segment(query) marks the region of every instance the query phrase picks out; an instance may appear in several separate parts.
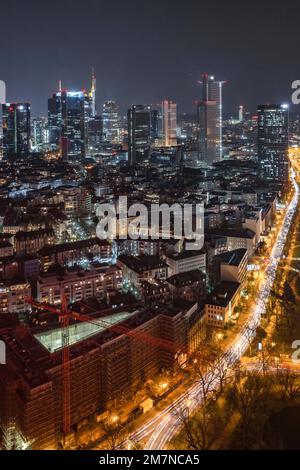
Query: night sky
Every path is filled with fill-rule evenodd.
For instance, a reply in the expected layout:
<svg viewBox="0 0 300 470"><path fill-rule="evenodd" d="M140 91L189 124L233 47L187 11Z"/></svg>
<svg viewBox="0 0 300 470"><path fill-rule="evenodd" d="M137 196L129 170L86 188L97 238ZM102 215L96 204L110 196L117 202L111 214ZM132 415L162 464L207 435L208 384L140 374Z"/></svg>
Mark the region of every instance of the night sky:
<svg viewBox="0 0 300 470"><path fill-rule="evenodd" d="M123 111L133 103L155 103L165 97L179 102L179 112L193 112L194 102L200 95L200 88L197 82L204 71L213 73L217 79L228 80L224 93L224 112L235 112L238 105L243 104L254 111L259 102L281 102L290 100L290 82L300 78L300 2L286 0L281 2L265 0L256 1L172 0L60 0L43 1L31 0L9 0L1 2L0 55L0 79L6 80L8 101L31 101L33 115L46 114L47 99L56 88L58 80L62 78L63 86L72 89L88 88L91 66L95 67L97 78L97 108L101 107L104 100L115 99Z"/></svg>

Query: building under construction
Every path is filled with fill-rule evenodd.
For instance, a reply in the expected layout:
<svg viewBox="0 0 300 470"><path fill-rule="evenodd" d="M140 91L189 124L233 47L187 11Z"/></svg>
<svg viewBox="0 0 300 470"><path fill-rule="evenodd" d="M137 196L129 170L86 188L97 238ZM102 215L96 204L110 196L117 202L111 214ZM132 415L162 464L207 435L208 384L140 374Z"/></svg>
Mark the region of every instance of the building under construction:
<svg viewBox="0 0 300 470"><path fill-rule="evenodd" d="M70 420L71 430L75 430L78 423L88 417L92 418L105 410L114 399L118 399L122 396L130 398L134 387L138 385L142 387L146 380L151 378L163 368L173 368L175 361L183 361L188 351L191 338L190 329L195 330L195 323L202 323L197 304L179 300L176 307L156 307L135 311L116 309L93 315L94 323L84 323L73 321L69 324L70 380ZM6 344L6 365L0 365L0 408L1 440L3 448L11 449L29 446L33 449L55 449L62 436L63 424L63 381L62 358L63 330L56 317L55 323L31 327L18 324L0 324L0 339ZM117 324L130 334L122 334L122 330L115 329Z"/></svg>

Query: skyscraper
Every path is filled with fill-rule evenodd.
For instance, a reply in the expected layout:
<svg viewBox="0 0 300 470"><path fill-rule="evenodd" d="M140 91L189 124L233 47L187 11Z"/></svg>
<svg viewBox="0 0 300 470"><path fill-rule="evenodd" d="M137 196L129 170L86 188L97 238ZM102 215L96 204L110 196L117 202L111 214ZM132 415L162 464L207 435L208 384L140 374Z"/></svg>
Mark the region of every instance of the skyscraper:
<svg viewBox="0 0 300 470"><path fill-rule="evenodd" d="M262 177L272 182L280 181L284 184L288 180L289 166L288 152L289 142L289 114L288 105L258 105L258 158Z"/></svg>
<svg viewBox="0 0 300 470"><path fill-rule="evenodd" d="M214 77L207 74L202 75L202 99L198 104L197 109L198 131L198 147L199 159L202 160L208 164L211 164L215 161L221 160L223 152L222 147L222 85L225 83L221 81L215 81Z"/></svg>
<svg viewBox="0 0 300 470"><path fill-rule="evenodd" d="M88 155L93 155L97 153L101 145L103 137L103 125L102 116L96 115L91 118L88 121L86 129L87 129L87 151Z"/></svg>
<svg viewBox="0 0 300 470"><path fill-rule="evenodd" d="M97 113L96 110L96 78L95 74L94 69L92 69L91 82L91 86L89 91L85 91L84 95L85 115L86 123L87 123L89 119L95 117Z"/></svg>
<svg viewBox="0 0 300 470"><path fill-rule="evenodd" d="M48 100L48 125L49 141L50 147L54 150L60 149L61 142L62 124L62 116L61 95L61 91L55 94L50 98Z"/></svg>
<svg viewBox="0 0 300 470"><path fill-rule="evenodd" d="M112 101L106 101L103 106L103 130L104 138L107 142L112 143L120 143L120 122L118 108L116 102Z"/></svg>
<svg viewBox="0 0 300 470"><path fill-rule="evenodd" d="M27 155L30 151L30 103L8 103L2 105L3 142L3 156L5 157L15 155Z"/></svg>
<svg viewBox="0 0 300 470"><path fill-rule="evenodd" d="M151 109L151 140L154 141L158 140L159 136L159 113L157 109Z"/></svg>
<svg viewBox="0 0 300 470"><path fill-rule="evenodd" d="M65 158L74 158L84 156L85 152L85 95L83 91L71 92L63 90L54 94L53 97L48 100L48 119L50 143L52 146L56 146L61 149L62 156Z"/></svg>
<svg viewBox="0 0 300 470"><path fill-rule="evenodd" d="M177 104L171 101L163 100L160 106L160 126L159 133L161 137L162 143L163 146L168 147L173 146L177 144Z"/></svg>
<svg viewBox="0 0 300 470"><path fill-rule="evenodd" d="M239 108L239 122L243 122L244 116L244 109L243 105L240 105Z"/></svg>
<svg viewBox="0 0 300 470"><path fill-rule="evenodd" d="M32 136L31 140L32 150L36 152L42 151L44 147L44 146L48 141L48 136L47 121L45 118L41 117L39 118L34 118L32 121L31 136Z"/></svg>
<svg viewBox="0 0 300 470"><path fill-rule="evenodd" d="M95 117L96 115L96 77L94 69L92 69L91 86L90 93L91 109L91 113L92 117Z"/></svg>
<svg viewBox="0 0 300 470"><path fill-rule="evenodd" d="M134 167L139 159L147 158L149 154L150 147L151 129L151 107L148 105L133 105L128 111L127 115L128 129L128 160L130 166Z"/></svg>
<svg viewBox="0 0 300 470"><path fill-rule="evenodd" d="M96 78L95 73L93 68L92 70L91 83L91 87L89 92L85 92L84 99L85 128L85 147L87 155L91 155L97 152L102 141L103 127L102 116L97 115L96 108Z"/></svg>

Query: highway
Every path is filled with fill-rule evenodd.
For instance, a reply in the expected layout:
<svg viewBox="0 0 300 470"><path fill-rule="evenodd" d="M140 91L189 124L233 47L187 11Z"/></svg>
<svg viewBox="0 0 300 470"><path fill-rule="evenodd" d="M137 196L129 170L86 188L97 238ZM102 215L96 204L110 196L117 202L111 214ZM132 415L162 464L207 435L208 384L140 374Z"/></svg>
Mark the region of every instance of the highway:
<svg viewBox="0 0 300 470"><path fill-rule="evenodd" d="M291 222L297 208L299 197L299 187L295 180L295 176L293 173L292 178L292 183L294 187L294 194L287 208L280 228L273 246L260 288L257 297L257 301L245 324L237 335L231 346L224 352L222 360L227 367L233 364L244 354L255 334L257 326L260 324L261 316L265 311L266 302L269 297L275 276L278 264L282 255L287 235L291 226ZM167 444L179 430L181 426L181 421L176 410L184 408L188 408L190 413L194 412L201 402L201 385L197 382L171 404L146 423L130 436L127 442L129 448L132 442L137 442L147 439L147 442L144 448L150 450L163 450ZM215 390L218 386L219 380L212 367L207 373L207 383L210 384L211 390Z"/></svg>

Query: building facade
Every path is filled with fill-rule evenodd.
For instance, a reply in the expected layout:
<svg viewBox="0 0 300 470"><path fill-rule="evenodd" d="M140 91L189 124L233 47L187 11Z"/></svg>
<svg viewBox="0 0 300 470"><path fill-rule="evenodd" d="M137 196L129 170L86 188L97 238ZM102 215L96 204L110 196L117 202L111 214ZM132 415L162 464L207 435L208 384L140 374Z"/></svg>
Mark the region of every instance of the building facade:
<svg viewBox="0 0 300 470"><path fill-rule="evenodd" d="M30 116L30 103L8 103L2 105L2 114L3 136L3 156L7 157L15 155L27 155L30 151L30 137L31 133Z"/></svg>
<svg viewBox="0 0 300 470"><path fill-rule="evenodd" d="M130 166L134 167L138 161L147 158L150 150L151 130L151 107L147 105L133 105L128 111L127 115L128 133L128 161Z"/></svg>
<svg viewBox="0 0 300 470"><path fill-rule="evenodd" d="M199 159L210 165L215 161L221 160L223 155L222 142L222 87L224 82L215 80L214 76L204 74L202 77L202 100L198 103L197 108L198 132L198 155Z"/></svg>
<svg viewBox="0 0 300 470"><path fill-rule="evenodd" d="M258 158L262 177L271 182L279 181L283 184L287 183L289 171L289 161L288 157L289 139L289 114L288 105L260 105L257 110L258 118Z"/></svg>

